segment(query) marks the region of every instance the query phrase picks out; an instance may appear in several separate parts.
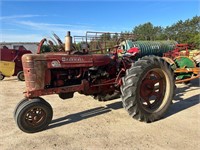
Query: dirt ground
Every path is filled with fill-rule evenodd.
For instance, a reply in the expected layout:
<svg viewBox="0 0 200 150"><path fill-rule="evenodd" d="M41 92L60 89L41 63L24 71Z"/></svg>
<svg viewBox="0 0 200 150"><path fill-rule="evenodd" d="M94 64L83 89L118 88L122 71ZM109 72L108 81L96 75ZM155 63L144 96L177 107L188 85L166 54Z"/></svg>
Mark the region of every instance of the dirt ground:
<svg viewBox="0 0 200 150"><path fill-rule="evenodd" d="M54 111L53 121L47 129L39 133L29 134L22 132L16 125L13 118L13 112L16 105L23 97L23 92L25 88L25 83L18 81L15 76L10 78L6 78L0 82L0 117L0 150L21 150L44 149L49 150L53 149L64 150L100 150L104 149L115 150L143 150L147 149L156 150L167 149L165 150L175 149L181 150L185 149L198 150L200 149L200 103L200 93L199 80L192 81L190 85L179 84L176 92L177 94L170 109L164 118L158 121L149 124L140 122L132 119L122 107L120 99L104 102L99 102L87 96L75 94L75 98L63 101L57 95L43 96L52 106Z"/></svg>

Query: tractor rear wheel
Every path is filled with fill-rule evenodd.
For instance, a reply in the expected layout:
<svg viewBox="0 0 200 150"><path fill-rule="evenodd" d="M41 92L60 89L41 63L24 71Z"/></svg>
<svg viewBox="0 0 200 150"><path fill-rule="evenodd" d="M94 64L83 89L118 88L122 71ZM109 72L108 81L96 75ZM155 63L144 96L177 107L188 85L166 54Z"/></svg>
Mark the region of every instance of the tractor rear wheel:
<svg viewBox="0 0 200 150"><path fill-rule="evenodd" d="M41 131L47 127L51 121L52 120L53 112L52 108L50 104L44 100L40 98L35 98L21 103L17 108L15 112L15 120L18 127L23 131L29 133L33 133Z"/></svg>
<svg viewBox="0 0 200 150"><path fill-rule="evenodd" d="M22 72L21 70L19 73L18 71L17 77L19 81L25 81L24 74L23 70Z"/></svg>
<svg viewBox="0 0 200 150"><path fill-rule="evenodd" d="M129 115L138 120L146 122L152 122L157 120L161 118L165 114L169 107L171 103L173 98L175 85L173 71L168 63L159 57L153 56L145 56L133 64L132 64L131 68L126 71L126 75L122 79L123 85L121 86L122 100L124 108L128 111Z"/></svg>

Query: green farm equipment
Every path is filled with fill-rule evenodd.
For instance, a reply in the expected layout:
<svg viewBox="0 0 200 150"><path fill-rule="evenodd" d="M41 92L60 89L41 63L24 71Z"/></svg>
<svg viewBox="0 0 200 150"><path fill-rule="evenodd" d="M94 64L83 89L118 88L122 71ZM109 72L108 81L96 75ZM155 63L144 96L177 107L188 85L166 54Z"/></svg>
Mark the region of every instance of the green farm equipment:
<svg viewBox="0 0 200 150"><path fill-rule="evenodd" d="M126 40L121 43L120 42L121 50L122 48L125 52L129 49L135 47L137 47L140 51L137 56L137 58L140 58L147 55L150 55L163 56L163 53L165 53L174 49L177 43L178 42L172 41L138 41Z"/></svg>
<svg viewBox="0 0 200 150"><path fill-rule="evenodd" d="M170 64L174 71L176 78L176 83L189 83L191 79L192 80L200 77L200 67L199 69L200 61L200 50L188 50L189 45L187 44L177 44L175 49L166 53L164 53L163 58L170 63Z"/></svg>

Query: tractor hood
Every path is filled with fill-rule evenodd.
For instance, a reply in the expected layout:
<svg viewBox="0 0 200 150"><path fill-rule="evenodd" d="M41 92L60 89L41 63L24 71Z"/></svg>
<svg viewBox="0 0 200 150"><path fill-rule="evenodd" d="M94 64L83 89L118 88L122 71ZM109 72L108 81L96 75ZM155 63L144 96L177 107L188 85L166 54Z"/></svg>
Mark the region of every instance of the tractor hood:
<svg viewBox="0 0 200 150"><path fill-rule="evenodd" d="M102 66L106 65L110 63L111 59L108 55L100 54L96 54L78 55L69 55L64 52L60 52L58 53L54 53L36 54L27 54L22 57L22 61L28 63L26 62L44 61L46 62L48 68L70 68L85 67Z"/></svg>

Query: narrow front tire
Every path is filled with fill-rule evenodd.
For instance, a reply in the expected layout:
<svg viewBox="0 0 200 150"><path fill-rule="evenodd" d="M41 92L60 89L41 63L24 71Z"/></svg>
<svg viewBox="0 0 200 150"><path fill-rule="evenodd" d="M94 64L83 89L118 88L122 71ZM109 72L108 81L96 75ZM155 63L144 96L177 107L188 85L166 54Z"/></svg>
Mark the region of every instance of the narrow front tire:
<svg viewBox="0 0 200 150"><path fill-rule="evenodd" d="M27 133L33 133L38 132L44 130L48 126L52 119L53 113L52 107L51 107L49 103L45 101L40 98L36 98L32 99L22 103L23 104L19 105L16 111L15 118L16 123L19 128L23 131Z"/></svg>

